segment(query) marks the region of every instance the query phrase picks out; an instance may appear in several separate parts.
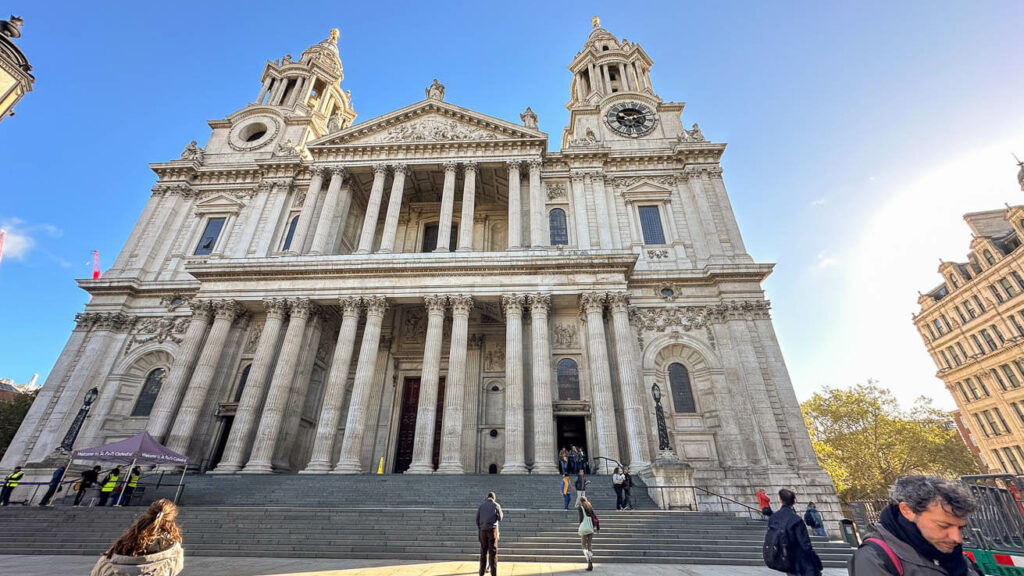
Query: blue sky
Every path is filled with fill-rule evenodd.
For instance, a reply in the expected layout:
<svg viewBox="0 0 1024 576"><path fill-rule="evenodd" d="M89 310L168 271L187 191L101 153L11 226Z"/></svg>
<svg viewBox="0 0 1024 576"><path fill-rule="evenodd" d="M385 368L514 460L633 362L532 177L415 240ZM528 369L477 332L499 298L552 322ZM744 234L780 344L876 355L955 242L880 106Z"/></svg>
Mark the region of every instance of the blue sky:
<svg viewBox="0 0 1024 576"><path fill-rule="evenodd" d="M206 141L209 120L223 117L255 100L264 61L300 52L339 27L345 89L351 90L360 122L420 100L432 77L447 85L446 101L512 121L530 105L556 150L566 119L570 77L566 67L584 43L594 14L611 33L642 45L655 62L650 76L664 101L685 101L684 123L699 122L706 137L729 144L723 163L726 181L749 252L758 260L779 263L766 286L780 340L800 399L824 385L847 386L874 376L906 402L921 393L935 397L940 406L953 407L911 322L918 293L938 284L937 259L963 259L970 236L961 214L1021 201L1011 151L1024 152L1024 75L1020 74L1024 2L921 2L733 2L305 3L288 7L278 2L136 3L30 2L18 8L25 22L19 44L35 68L36 87L0 127L0 223L21 241L8 244L0 270L0 376L23 382L37 372L45 379L88 297L73 282L91 272L91 250L99 250L104 268L113 262L156 182L147 164L176 158L190 140Z"/></svg>

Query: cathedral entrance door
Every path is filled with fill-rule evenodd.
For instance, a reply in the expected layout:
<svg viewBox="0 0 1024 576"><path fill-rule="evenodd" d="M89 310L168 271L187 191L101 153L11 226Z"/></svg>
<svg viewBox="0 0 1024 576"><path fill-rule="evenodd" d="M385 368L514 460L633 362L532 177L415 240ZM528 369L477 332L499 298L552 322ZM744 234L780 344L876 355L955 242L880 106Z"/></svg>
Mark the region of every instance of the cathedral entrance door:
<svg viewBox="0 0 1024 576"><path fill-rule="evenodd" d="M415 433L420 387L420 378L406 378L404 385L398 429L394 473L403 473L408 469L412 461L415 438ZM444 392L444 378L439 381L433 445L433 464L435 468L438 464L441 438L440 433L443 414Z"/></svg>
<svg viewBox="0 0 1024 576"><path fill-rule="evenodd" d="M556 449L560 451L563 447L568 451L574 445L583 449L588 459L592 456L587 446L587 441L585 417L581 416L558 416L556 419L556 438L557 442Z"/></svg>

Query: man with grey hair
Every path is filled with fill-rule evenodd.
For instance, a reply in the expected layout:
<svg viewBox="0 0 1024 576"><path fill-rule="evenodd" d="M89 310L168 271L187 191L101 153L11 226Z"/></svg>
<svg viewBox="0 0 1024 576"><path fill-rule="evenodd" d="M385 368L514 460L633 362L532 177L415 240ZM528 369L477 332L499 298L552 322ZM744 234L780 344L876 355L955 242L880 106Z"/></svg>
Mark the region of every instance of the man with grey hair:
<svg viewBox="0 0 1024 576"><path fill-rule="evenodd" d="M961 530L976 507L976 502L968 490L954 481L939 477L915 475L899 478L891 493L892 503L882 511L874 533L868 536L848 563L849 576L875 576L879 575L908 576L981 576L983 572L963 555Z"/></svg>

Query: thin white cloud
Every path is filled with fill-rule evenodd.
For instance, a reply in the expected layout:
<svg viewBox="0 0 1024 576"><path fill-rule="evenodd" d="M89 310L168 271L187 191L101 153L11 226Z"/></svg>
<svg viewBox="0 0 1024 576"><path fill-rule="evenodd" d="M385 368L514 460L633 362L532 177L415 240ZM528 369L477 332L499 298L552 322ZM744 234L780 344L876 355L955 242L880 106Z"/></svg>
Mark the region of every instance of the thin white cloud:
<svg viewBox="0 0 1024 576"><path fill-rule="evenodd" d="M5 239L3 247L3 259L24 261L32 251L38 247L37 237L41 234L54 238L59 238L62 234L62 230L50 224L39 224L31 225L18 218L11 217L0 219L0 228L6 231ZM52 258L48 252L42 251Z"/></svg>
<svg viewBox="0 0 1024 576"><path fill-rule="evenodd" d="M825 251L821 251L817 256L817 268L822 269L833 267L838 265L839 261L835 258L830 255Z"/></svg>
<svg viewBox="0 0 1024 576"><path fill-rule="evenodd" d="M826 204L827 200L827 198L825 197L821 197L811 201L809 204L812 206L820 206Z"/></svg>

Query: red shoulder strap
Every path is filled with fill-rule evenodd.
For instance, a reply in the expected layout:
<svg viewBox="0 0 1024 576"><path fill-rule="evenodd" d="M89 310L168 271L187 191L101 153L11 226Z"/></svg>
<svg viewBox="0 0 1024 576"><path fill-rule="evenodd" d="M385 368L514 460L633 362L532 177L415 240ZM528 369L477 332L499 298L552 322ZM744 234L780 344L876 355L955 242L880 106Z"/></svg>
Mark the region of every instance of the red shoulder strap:
<svg viewBox="0 0 1024 576"><path fill-rule="evenodd" d="M898 557L888 543L886 543L883 539L871 537L865 539L864 543L870 543L874 544L883 550L887 555L892 563L897 569L899 576L903 576L904 572L902 565Z"/></svg>

